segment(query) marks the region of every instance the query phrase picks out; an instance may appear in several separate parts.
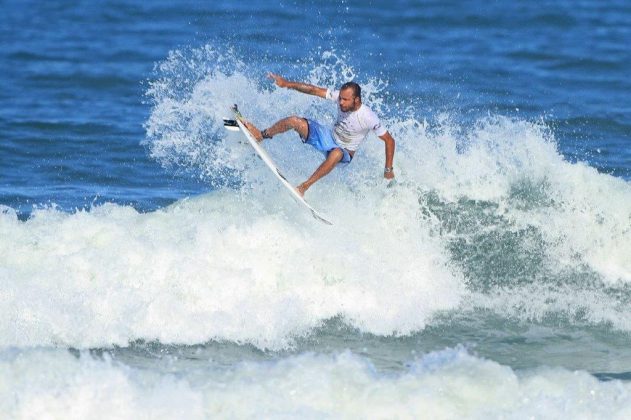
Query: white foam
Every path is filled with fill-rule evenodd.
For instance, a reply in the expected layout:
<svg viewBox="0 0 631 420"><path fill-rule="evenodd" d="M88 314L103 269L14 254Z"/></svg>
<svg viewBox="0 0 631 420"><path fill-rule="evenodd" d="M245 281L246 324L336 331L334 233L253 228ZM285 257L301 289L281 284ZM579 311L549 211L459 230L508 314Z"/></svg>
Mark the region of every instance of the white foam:
<svg viewBox="0 0 631 420"><path fill-rule="evenodd" d="M35 350L0 353L0 388L9 391L0 393L0 410L11 418L160 418L318 418L327 417L382 418L628 418L631 414L631 383L618 381L600 382L586 372L547 368L524 372L516 372L505 366L469 355L462 349L448 349L424 355L403 372L389 373L378 372L368 361L349 352L331 356L304 354L273 362L247 362L227 368L210 365L202 368L192 368L161 374L153 370L131 368L109 359L100 360L84 354L77 358L62 350Z"/></svg>
<svg viewBox="0 0 631 420"><path fill-rule="evenodd" d="M546 251L556 267L562 270L584 265L599 274L604 282L612 284L631 282L631 185L623 180L602 174L583 163L569 164L556 150L552 134L540 124L500 117L494 117L479 121L471 131L448 122L430 134L423 124L410 120L393 125L397 137L403 140L396 158L403 177L426 189L437 190L443 200L454 201L461 197L471 200L489 201L498 205L497 214L510 222L515 230L533 228L540 232L546 244ZM511 203L511 188L523 182L539 186L547 203L522 208Z"/></svg>
<svg viewBox="0 0 631 420"><path fill-rule="evenodd" d="M550 207L527 212L515 212L513 216L515 221L521 225L533 226L540 230L550 247L549 252L562 266L578 266L585 264L601 275L602 280L612 285L631 282L631 185L623 180L597 173L595 169L581 163L573 165L562 163L549 166L546 178L550 182L549 193L556 203Z"/></svg>
<svg viewBox="0 0 631 420"><path fill-rule="evenodd" d="M624 299L612 299L605 291L591 288L584 289L578 288L574 285L552 286L535 283L528 285L496 288L490 292L484 293L472 293L469 299L463 302L462 310L487 309L510 319L517 319L527 322L544 322L548 318L553 318L559 320L566 320L576 326L587 323L594 325L606 325L621 331L631 331L631 310Z"/></svg>
<svg viewBox="0 0 631 420"><path fill-rule="evenodd" d="M304 213L282 192L243 199L229 190L183 201L163 210L143 215L126 206L107 205L71 215L52 209L38 211L28 222L19 222L14 214L0 214L0 268L0 312L0 345L13 346L60 344L77 347L124 345L135 339L158 340L164 343L200 343L213 339L252 343L260 347L278 348L287 346L293 336L306 334L327 319L339 316L364 331L385 335L403 334L422 329L436 311L457 307L463 288L461 279L449 269L442 249L421 224L407 226L407 221L415 215L414 196L384 197L368 203L349 194L331 198L341 211L335 215L337 226L330 228ZM389 216L392 205L399 211ZM401 204L412 200L407 209Z"/></svg>

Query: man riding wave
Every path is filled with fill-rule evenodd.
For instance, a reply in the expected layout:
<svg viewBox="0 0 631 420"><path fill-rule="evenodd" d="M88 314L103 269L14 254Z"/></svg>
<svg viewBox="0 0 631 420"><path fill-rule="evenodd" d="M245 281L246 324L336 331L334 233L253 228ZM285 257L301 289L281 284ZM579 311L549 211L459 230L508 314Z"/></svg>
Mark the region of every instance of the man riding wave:
<svg viewBox="0 0 631 420"><path fill-rule="evenodd" d="M384 178L389 179L394 179L393 164L395 141L388 131L383 127L378 117L372 110L362 103L361 96L361 88L356 82L349 82L342 85L339 90L332 90L304 83L289 81L278 75L269 72L268 77L274 80L277 86L294 90L338 102L338 114L336 122L332 129L307 118L292 116L280 120L268 128L261 131L251 123L243 122L258 142L292 129L296 131L304 143L309 144L325 154L326 158L309 179L297 186L296 190L302 195L317 181L329 173L339 163L350 163L355 152L371 131L378 137L385 142L385 159Z"/></svg>

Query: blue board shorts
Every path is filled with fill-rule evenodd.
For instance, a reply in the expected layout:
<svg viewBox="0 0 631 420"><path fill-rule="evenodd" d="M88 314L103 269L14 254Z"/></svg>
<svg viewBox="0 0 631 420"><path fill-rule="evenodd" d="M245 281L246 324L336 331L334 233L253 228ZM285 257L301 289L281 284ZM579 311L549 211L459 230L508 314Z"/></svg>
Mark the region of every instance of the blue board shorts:
<svg viewBox="0 0 631 420"><path fill-rule="evenodd" d="M322 152L326 157L331 150L338 149L342 150L343 156L340 163L351 163L352 157L347 150L336 143L333 138L331 129L322 125L315 121L306 118L308 125L308 135L304 142L312 146L317 150Z"/></svg>

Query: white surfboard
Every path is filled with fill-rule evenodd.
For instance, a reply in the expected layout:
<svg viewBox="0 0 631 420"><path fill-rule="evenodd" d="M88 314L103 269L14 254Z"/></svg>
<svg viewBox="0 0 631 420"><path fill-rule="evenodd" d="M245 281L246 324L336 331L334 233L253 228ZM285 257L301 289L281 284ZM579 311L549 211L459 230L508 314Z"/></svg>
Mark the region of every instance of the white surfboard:
<svg viewBox="0 0 631 420"><path fill-rule="evenodd" d="M334 224L322 216L310 205L303 198L288 181L279 169L267 152L248 130L243 123L243 117L235 104L232 109L237 120L232 120L224 119L224 126L230 130L240 130L245 136L249 143L261 159L279 180L284 187L288 190L297 203L309 210L314 218L329 225L333 225Z"/></svg>

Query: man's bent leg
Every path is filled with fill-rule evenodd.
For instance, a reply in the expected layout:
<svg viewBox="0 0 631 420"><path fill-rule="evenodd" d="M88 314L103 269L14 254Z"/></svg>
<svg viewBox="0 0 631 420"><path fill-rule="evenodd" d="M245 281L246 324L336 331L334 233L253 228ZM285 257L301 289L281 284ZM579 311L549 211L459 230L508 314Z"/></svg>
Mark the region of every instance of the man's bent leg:
<svg viewBox="0 0 631 420"><path fill-rule="evenodd" d="M267 133L270 137L287 131L293 129L297 132L302 139L306 139L308 135L308 124L306 119L295 116L291 116L280 120L267 129ZM259 141L263 141L263 135L261 131L250 122L244 122L245 125L255 138Z"/></svg>
<svg viewBox="0 0 631 420"><path fill-rule="evenodd" d="M326 175L331 172L334 167L341 161L344 155L341 149L337 148L332 150L328 153L327 157L324 162L320 165L309 179L298 186L296 189L302 197L304 194L310 186Z"/></svg>
<svg viewBox="0 0 631 420"><path fill-rule="evenodd" d="M299 135L302 139L306 139L308 135L308 124L306 119L296 116L291 116L280 120L267 129L267 133L271 136L285 132L293 128Z"/></svg>

